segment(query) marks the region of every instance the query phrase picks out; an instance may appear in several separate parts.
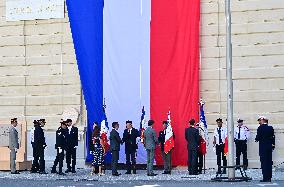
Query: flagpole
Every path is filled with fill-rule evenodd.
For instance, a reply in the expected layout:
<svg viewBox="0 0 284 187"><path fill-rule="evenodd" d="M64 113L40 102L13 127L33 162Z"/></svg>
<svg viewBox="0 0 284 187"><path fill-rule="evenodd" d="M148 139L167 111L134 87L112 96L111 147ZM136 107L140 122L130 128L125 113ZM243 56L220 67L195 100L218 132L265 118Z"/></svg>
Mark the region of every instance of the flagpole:
<svg viewBox="0 0 284 187"><path fill-rule="evenodd" d="M225 0L225 4L226 22L226 59L227 87L227 119L228 139L228 153L229 151L228 158L228 166L234 166L234 135L233 114L233 91L232 70L232 54L231 33L231 15L230 4L230 0ZM234 167L228 169L228 179L230 180L234 180L235 178L235 168Z"/></svg>
<svg viewBox="0 0 284 187"><path fill-rule="evenodd" d="M206 166L206 159L205 161L206 157L206 153L204 156L204 164L203 171L204 169L203 173L205 174Z"/></svg>

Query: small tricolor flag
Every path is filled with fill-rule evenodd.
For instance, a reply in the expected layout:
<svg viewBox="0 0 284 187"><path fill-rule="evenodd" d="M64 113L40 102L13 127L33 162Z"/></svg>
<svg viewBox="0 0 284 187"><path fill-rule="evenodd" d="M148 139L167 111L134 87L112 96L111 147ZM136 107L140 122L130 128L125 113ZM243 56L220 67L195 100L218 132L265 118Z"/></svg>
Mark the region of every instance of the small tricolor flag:
<svg viewBox="0 0 284 187"><path fill-rule="evenodd" d="M106 108L105 101L104 99L103 110L104 111L103 120L101 122L101 130L100 132L103 146L105 155L109 150L110 148L110 144L109 144L107 136L109 131L107 118L106 115L106 110L105 112Z"/></svg>
<svg viewBox="0 0 284 187"><path fill-rule="evenodd" d="M170 150L174 148L174 141L173 132L171 124L171 116L170 109L168 113L168 118L167 120L168 124L167 125L165 139L164 148L164 152L167 154Z"/></svg>
<svg viewBox="0 0 284 187"><path fill-rule="evenodd" d="M200 111L200 115L199 128L200 128L199 130L201 135L200 146L200 151L204 156L207 152L207 148L209 144L209 138L207 125L205 116L204 111L204 106L205 104L201 98L199 103Z"/></svg>
<svg viewBox="0 0 284 187"><path fill-rule="evenodd" d="M146 122L145 117L145 112L144 107L143 105L142 111L140 125L140 130L141 134L140 139L142 144L144 144L144 135L145 127L144 127Z"/></svg>

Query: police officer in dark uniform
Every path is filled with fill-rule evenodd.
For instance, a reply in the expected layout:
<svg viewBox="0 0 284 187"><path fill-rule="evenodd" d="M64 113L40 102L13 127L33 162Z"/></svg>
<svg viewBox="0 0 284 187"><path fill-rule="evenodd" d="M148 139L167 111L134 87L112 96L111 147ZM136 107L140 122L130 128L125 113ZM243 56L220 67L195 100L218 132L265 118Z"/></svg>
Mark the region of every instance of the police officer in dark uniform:
<svg viewBox="0 0 284 187"><path fill-rule="evenodd" d="M67 134L67 141L66 152L66 156L67 170L64 172L67 173L69 172L76 173L75 167L76 165L76 151L78 144L78 128L73 126L72 124L72 120L71 119L67 119L66 121L68 129ZM72 169L71 166L71 157L72 159Z"/></svg>
<svg viewBox="0 0 284 187"><path fill-rule="evenodd" d="M255 140L257 142L259 142L259 153L262 171L263 179L259 182L271 182L272 174L272 167L273 163L272 158L272 151L274 150L275 146L275 138L274 131L273 127L268 125L268 119L263 116L258 119L260 125L257 130L257 134Z"/></svg>
<svg viewBox="0 0 284 187"><path fill-rule="evenodd" d="M189 121L190 127L185 130L185 138L188 144L187 149L188 147L188 169L189 175L196 175L198 174L197 167L197 158L199 142L199 131L194 127L195 121L196 120L192 119Z"/></svg>
<svg viewBox="0 0 284 187"><path fill-rule="evenodd" d="M31 130L31 143L33 150L33 159L34 157L31 170L31 173L37 173L39 170L39 157L37 155L37 150L34 143L34 135L35 127L38 126L39 126L39 124L37 120L34 120L33 122L34 126Z"/></svg>
<svg viewBox="0 0 284 187"><path fill-rule="evenodd" d="M132 121L128 121L130 120L126 121L126 129L124 130L123 137L122 141L125 143L125 147L126 161L127 172L124 174L131 174L131 169L133 170L133 174L136 174L136 154L138 147L136 140L138 136L139 138L140 136L140 134L138 130L132 127Z"/></svg>
<svg viewBox="0 0 284 187"><path fill-rule="evenodd" d="M67 128L66 122L62 121L61 120L61 125L56 132L56 141L55 148L57 151L57 155L55 159L54 164L52 168L51 173L57 173L56 168L59 162L59 169L58 174L61 175L65 175L62 171L64 156L64 151L66 148L66 138L67 132L66 128Z"/></svg>
<svg viewBox="0 0 284 187"><path fill-rule="evenodd" d="M42 127L44 127L45 123L45 119L40 119L36 124L35 122L34 131L34 139L33 146L35 155L34 156L34 167L32 168L37 168L37 164L39 160L39 173L42 174L47 174L45 171L45 163L44 154L44 150L46 146L44 131L43 131Z"/></svg>

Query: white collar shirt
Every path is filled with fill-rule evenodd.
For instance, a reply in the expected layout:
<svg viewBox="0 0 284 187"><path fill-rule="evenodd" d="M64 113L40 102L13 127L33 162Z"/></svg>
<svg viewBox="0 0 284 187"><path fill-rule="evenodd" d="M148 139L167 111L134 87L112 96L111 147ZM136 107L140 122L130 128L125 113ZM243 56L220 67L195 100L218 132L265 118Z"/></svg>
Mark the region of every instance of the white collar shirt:
<svg viewBox="0 0 284 187"><path fill-rule="evenodd" d="M226 143L225 142L226 136L227 138L227 128L226 127L222 127L220 128L221 132L221 138L222 142L219 141L219 132L218 134L219 127L217 127L214 132L214 136L216 139L216 144L218 145Z"/></svg>
<svg viewBox="0 0 284 187"><path fill-rule="evenodd" d="M249 136L250 136L250 132L248 128L246 126L242 125L239 129L239 126L238 126L235 128L234 137L236 140L248 140ZM240 133L240 137L239 135Z"/></svg>

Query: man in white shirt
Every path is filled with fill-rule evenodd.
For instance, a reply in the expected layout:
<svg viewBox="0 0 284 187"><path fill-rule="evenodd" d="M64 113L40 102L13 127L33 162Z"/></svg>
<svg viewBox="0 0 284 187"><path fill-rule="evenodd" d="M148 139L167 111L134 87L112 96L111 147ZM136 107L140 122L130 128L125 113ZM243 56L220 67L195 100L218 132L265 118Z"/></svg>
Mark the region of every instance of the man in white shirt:
<svg viewBox="0 0 284 187"><path fill-rule="evenodd" d="M243 119L237 118L239 119L237 121L238 125L235 129L235 133L234 137L236 146L236 165L240 165L240 157L242 153L243 155L243 161L244 169L246 170L248 165L247 152L247 141L249 137L250 133L249 129L244 125L243 124Z"/></svg>
<svg viewBox="0 0 284 187"><path fill-rule="evenodd" d="M218 169L217 173L220 174L222 173L221 168L221 157L223 161L223 166L227 166L227 162L226 157L224 154L224 150L225 140L227 136L227 128L222 126L223 123L221 118L219 118L216 120L218 127L215 129L214 134L214 139L213 144L216 148L217 162ZM226 169L224 169L223 171L224 175L226 173Z"/></svg>

